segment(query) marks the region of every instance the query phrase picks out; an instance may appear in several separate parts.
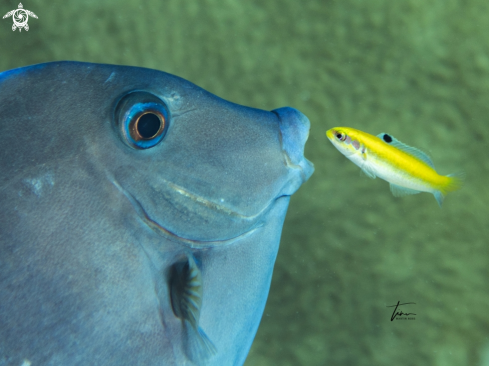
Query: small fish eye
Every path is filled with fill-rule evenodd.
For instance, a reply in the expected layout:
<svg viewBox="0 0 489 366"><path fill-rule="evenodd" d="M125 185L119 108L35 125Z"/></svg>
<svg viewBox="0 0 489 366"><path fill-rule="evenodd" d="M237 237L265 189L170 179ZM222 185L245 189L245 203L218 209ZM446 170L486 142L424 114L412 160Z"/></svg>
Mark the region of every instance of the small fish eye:
<svg viewBox="0 0 489 366"><path fill-rule="evenodd" d="M120 100L115 111L115 122L118 126L124 141L130 146L137 149L147 149L156 146L163 138L168 130L169 118L169 113L165 103L160 99L149 93L137 91L129 93Z"/></svg>
<svg viewBox="0 0 489 366"><path fill-rule="evenodd" d="M341 141L345 141L346 139L346 134L341 133L337 133L336 135L337 139Z"/></svg>

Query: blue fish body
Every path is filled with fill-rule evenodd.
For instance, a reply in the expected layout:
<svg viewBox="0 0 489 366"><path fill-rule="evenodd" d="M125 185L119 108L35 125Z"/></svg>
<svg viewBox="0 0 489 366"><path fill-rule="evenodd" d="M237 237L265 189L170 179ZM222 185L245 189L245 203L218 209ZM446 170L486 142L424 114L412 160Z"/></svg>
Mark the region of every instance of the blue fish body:
<svg viewBox="0 0 489 366"><path fill-rule="evenodd" d="M89 365L243 365L264 309L289 198L313 172L313 165L302 156L310 125L302 113L287 107L268 112L232 104L178 77L158 71L140 68L72 62L53 62L0 73L0 341L0 366Z"/></svg>

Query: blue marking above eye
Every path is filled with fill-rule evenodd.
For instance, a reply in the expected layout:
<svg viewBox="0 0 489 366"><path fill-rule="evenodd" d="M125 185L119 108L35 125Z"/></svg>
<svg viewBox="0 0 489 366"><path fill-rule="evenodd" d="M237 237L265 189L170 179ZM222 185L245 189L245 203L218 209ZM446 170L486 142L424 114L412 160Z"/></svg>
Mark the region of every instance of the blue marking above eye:
<svg viewBox="0 0 489 366"><path fill-rule="evenodd" d="M137 149L147 149L156 146L164 137L168 129L169 121L169 113L164 102L152 94L144 92L132 92L121 99L117 106L115 115L117 124L118 124L124 141L130 146Z"/></svg>

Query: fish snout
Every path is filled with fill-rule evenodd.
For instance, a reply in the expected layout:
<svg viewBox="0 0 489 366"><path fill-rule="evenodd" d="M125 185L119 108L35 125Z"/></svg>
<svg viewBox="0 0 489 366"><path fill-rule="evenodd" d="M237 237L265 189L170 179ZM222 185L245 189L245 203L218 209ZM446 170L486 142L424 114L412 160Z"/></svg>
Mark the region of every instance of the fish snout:
<svg viewBox="0 0 489 366"><path fill-rule="evenodd" d="M284 107L271 111L276 114L279 120L282 147L285 157L286 163L289 169L293 170L293 173L296 177L297 184L292 186L292 192L284 192L284 194L292 194L303 183L308 180L314 171L314 165L304 157L304 147L309 135L310 125L309 119L299 111L290 107Z"/></svg>
<svg viewBox="0 0 489 366"><path fill-rule="evenodd" d="M333 142L335 133L336 133L336 130L333 128L326 131L326 135L328 139L332 142Z"/></svg>

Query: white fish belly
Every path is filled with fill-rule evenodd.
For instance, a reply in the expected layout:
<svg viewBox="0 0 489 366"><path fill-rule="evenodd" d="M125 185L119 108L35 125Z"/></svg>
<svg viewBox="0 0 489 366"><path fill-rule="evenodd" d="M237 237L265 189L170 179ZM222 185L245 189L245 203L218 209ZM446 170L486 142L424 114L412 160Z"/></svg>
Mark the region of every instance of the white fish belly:
<svg viewBox="0 0 489 366"><path fill-rule="evenodd" d="M426 192L433 192L434 190L429 184L405 171L391 165L391 164L384 162L377 162L373 164L375 173L378 177L385 180L390 183L407 188L419 191Z"/></svg>

